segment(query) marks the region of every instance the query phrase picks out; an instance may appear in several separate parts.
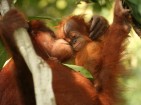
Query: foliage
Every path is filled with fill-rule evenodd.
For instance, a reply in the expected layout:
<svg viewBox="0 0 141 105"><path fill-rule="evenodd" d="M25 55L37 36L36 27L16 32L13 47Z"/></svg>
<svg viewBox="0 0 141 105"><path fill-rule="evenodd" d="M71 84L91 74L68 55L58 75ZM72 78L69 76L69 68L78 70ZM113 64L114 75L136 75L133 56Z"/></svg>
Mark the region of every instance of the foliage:
<svg viewBox="0 0 141 105"><path fill-rule="evenodd" d="M114 0L78 0L79 2L78 3L80 3L82 1L86 2L87 3L92 3L93 10L95 11L99 11L99 12L104 8L111 8L111 6Z"/></svg>
<svg viewBox="0 0 141 105"><path fill-rule="evenodd" d="M141 28L141 0L125 0L126 5L128 5L128 7L133 11L131 12L133 16L140 25Z"/></svg>
<svg viewBox="0 0 141 105"><path fill-rule="evenodd" d="M129 70L129 74L128 78L123 79L125 80L124 83L126 87L126 94L124 94L127 100L127 105L140 105L141 101L141 54L140 56L141 50L141 39L136 35L134 31L132 31L131 34L132 34L130 38L129 39L130 43L129 43L127 48L128 53L127 58L129 59L126 59L126 62L128 62L126 65L127 69Z"/></svg>
<svg viewBox="0 0 141 105"><path fill-rule="evenodd" d="M68 64L64 64L64 65L69 67L76 71L81 73L84 77L89 78L91 80L93 80L93 78L89 71L80 66L72 65Z"/></svg>
<svg viewBox="0 0 141 105"><path fill-rule="evenodd" d="M8 55L2 43L0 41L0 69L1 69L3 65L8 58Z"/></svg>
<svg viewBox="0 0 141 105"><path fill-rule="evenodd" d="M20 10L26 12L24 13L28 15L26 16L33 17L50 17L58 21L51 21L53 25L58 24L55 22L58 22L62 17L63 16L68 15L75 9L76 5L76 1L74 0L67 0L69 1L61 0L17 0L16 4L15 4Z"/></svg>

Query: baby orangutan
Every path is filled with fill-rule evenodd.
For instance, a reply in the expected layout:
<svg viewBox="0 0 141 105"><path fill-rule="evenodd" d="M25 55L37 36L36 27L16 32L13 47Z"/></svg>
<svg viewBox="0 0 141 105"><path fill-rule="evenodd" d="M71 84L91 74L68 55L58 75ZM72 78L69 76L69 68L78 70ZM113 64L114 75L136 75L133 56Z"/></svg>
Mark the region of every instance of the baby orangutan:
<svg viewBox="0 0 141 105"><path fill-rule="evenodd" d="M119 101L120 97L119 95L116 95L122 91L119 90L118 79L122 74L123 74L124 70L121 65L120 61L122 57L122 53L124 49L123 45L125 40L128 36L129 31L130 33L129 16L130 18L129 13L131 11L122 7L122 0L116 0L114 11L114 17L113 22L109 27L107 22L104 18L100 17L95 20L103 20L104 23L105 21L105 26L98 25L102 27L103 31L99 32L97 28L93 27L93 23L90 28L88 28L89 26L84 20L82 16L72 16L63 21L59 26L60 26L57 32L60 34L57 34L59 38L63 38L70 43L71 46L75 53L74 54L75 64L78 65L85 67L86 69L90 71L94 78L94 86L100 99L102 103L102 105L115 105L121 101ZM99 23L100 24L98 21L92 20L91 24L93 21L98 24ZM97 30L100 34L95 34ZM90 40L94 38L94 41ZM90 35L91 39L88 37Z"/></svg>

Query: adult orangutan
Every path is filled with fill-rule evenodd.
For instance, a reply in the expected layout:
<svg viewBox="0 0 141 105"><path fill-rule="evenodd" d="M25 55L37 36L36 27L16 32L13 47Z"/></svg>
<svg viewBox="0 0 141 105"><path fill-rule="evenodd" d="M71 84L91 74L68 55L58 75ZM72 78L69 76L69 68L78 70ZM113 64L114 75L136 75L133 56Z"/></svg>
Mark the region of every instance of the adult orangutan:
<svg viewBox="0 0 141 105"><path fill-rule="evenodd" d="M14 31L19 28L22 27L26 28L29 32L34 45L34 47L38 55L45 59L52 69L53 75L53 87L56 99L57 105L115 105L121 103L121 95L120 97L121 90L119 90L118 82L119 76L123 74L124 70L121 65L120 61L122 57L122 53L124 50L123 42L127 39L130 28L128 21L129 14L129 10L122 7L122 0L116 0L113 23L107 28L101 28L105 31L104 33L100 32L94 36L92 35L97 32L93 27L96 25L87 26L82 17L71 17L62 22L61 26L56 36L61 38L61 39L57 39L54 34L50 29L45 27L42 23L36 21L34 22L38 24L29 23L29 28L24 16L20 12L16 10L11 10L5 15L0 23L1 38L5 44L13 59L6 65L0 73L0 105L35 105L35 99L32 77L26 64L18 49L13 36ZM68 59L75 55L74 59L75 59L77 65L83 66L89 70L95 78L94 85L87 79L78 73L73 71L69 68L65 66L53 59L48 59L51 57L48 54L61 60L64 59ZM92 41L88 36L89 34L97 41ZM61 44L63 48L58 47L58 44L55 45L55 43ZM51 46L47 47L49 43ZM69 54L65 54L66 51ZM60 56L64 57L60 59ZM90 27L90 32L88 30ZM68 56L66 58L63 56ZM63 36L62 38L59 35Z"/></svg>

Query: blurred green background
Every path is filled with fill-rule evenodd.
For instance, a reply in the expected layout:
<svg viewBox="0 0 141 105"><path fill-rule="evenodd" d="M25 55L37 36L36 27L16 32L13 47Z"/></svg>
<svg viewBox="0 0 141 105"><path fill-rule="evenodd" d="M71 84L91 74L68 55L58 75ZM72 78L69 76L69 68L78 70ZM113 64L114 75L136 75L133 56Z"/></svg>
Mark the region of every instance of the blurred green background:
<svg viewBox="0 0 141 105"><path fill-rule="evenodd" d="M112 21L113 15L113 0L16 0L18 1L15 0L15 6L19 9L26 14L29 19L40 19L44 20L47 24L47 25L53 29L55 29L54 27L58 24L61 19L67 16L72 15L85 14L86 20L86 21L90 19L92 15L98 14L103 16L108 19L109 23L113 22ZM140 38L136 35L134 31L132 30L130 34L130 36L127 42L128 44L125 59L125 65L126 67L129 71L129 76L126 76L124 80L123 79L123 84L124 84L126 88L125 91L124 96L127 100L127 104L125 105L141 105L141 42ZM2 66L7 58L8 58L3 46L1 42L0 43L0 67L2 67Z"/></svg>

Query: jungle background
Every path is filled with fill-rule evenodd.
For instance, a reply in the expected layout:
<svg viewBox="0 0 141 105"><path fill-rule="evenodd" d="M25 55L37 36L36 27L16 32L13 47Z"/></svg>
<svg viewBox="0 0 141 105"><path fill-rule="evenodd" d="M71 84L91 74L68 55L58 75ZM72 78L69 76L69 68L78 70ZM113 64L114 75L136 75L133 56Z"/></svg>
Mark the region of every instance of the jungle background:
<svg viewBox="0 0 141 105"><path fill-rule="evenodd" d="M113 6L114 0L17 0L13 1L15 2L14 6L26 14L29 20L32 19L42 19L48 26L54 30L55 30L55 27L62 19L63 18L67 16L74 15L85 14L85 17L86 21L90 20L91 17L96 14L104 16L109 22L110 23L112 23L113 15ZM122 95L127 99L127 104L125 105L141 105L141 40L132 29L129 39L127 41L127 47L126 54L124 60L125 67L128 69L128 76L125 76L125 77L122 81L126 88L125 89L126 92ZM0 41L0 68L2 68L2 67L5 62L9 57L6 52L4 46L3 48L3 44ZM136 0L136 2L139 2L139 0ZM139 5L141 11L141 4L140 6Z"/></svg>

